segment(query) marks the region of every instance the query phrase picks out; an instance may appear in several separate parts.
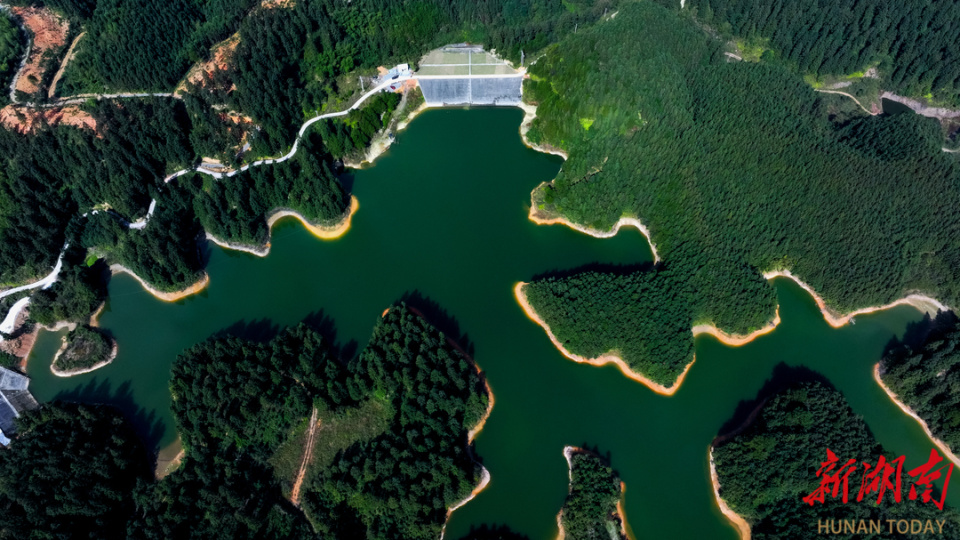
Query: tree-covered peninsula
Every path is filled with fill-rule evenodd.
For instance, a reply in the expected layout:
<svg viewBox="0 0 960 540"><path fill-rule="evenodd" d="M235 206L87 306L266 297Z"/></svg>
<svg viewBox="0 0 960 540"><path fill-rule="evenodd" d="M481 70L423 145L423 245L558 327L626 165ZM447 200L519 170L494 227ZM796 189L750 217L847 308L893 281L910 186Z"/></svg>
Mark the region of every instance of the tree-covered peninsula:
<svg viewBox="0 0 960 540"><path fill-rule="evenodd" d="M268 342L259 343L228 336L211 339L186 351L173 365L173 408L185 453L183 464L166 478L137 492L138 511L128 530L134 538L365 538L437 538L449 508L470 494L480 479L481 469L470 452L467 434L486 413L488 397L484 382L474 365L443 334L403 304L391 308L378 322L370 342L359 356L345 363L336 358L322 335L305 325L287 329ZM314 407L324 412L313 450L300 441L300 450L314 456L305 473L301 511L284 498L277 457L291 439L301 441L302 424ZM369 433L356 433L357 423L375 426ZM337 418L350 418L353 424L336 427ZM332 440L341 447L327 451Z"/></svg>
<svg viewBox="0 0 960 540"><path fill-rule="evenodd" d="M920 344L902 343L892 348L879 363L878 370L883 384L897 395L898 400L905 404L925 422L933 436L945 442L955 453L960 450L960 323L952 313L942 313L933 323L925 339Z"/></svg>
<svg viewBox="0 0 960 540"><path fill-rule="evenodd" d="M304 323L284 330L265 342L223 334L191 347L178 357L172 368L173 411L184 451L181 466L161 480L147 480L148 458L136 434L119 412L111 408L53 403L23 417L9 450L0 452L0 537L25 538L42 531L44 538L280 538L377 538L402 540L439 537L450 508L470 495L486 473L472 454L471 437L489 411L490 396L482 374L457 345L404 303L391 307L378 321L371 339L360 355L342 362L319 331ZM315 439L304 440L302 428L310 417L320 419ZM281 463L291 449L305 468L289 470ZM302 496L292 498L287 486L303 482Z"/></svg>
<svg viewBox="0 0 960 540"><path fill-rule="evenodd" d="M722 54L721 44L695 24L685 12L677 13L649 1L623 4L617 16L565 38L530 67L524 98L539 107L528 136L532 142L557 147L570 155L556 179L533 192L533 215L539 218L559 217L595 229L608 230L622 217L638 218L649 228L662 265L642 276L593 272L563 279L543 279L531 286L533 306L573 353L585 356L607 351L619 352L640 373L667 383L674 380L688 361L693 337L675 329L707 323L731 333L747 333L767 325L775 316L775 290L762 274L774 270L788 270L808 283L837 311L888 303L917 290L953 306L960 302L960 219L955 202L960 199L960 170L954 158L940 151L940 133L935 121L915 115L852 118L842 124L831 121L829 106L798 75L776 64L736 62ZM665 331L675 343L664 346L654 332ZM640 313L651 315L652 322L642 323ZM588 294L603 289L615 294Z"/></svg>
<svg viewBox="0 0 960 540"><path fill-rule="evenodd" d="M255 167L220 180L194 172L164 183L167 174L194 164L200 159L191 134L206 129L181 101L164 98L150 98L118 102L101 101L86 107L95 129L42 125L33 133L20 134L0 129L0 148L5 149L5 168L0 174L0 192L5 196L0 206L0 282L16 284L46 275L65 245L63 272L53 289L38 292L31 309L36 320L49 325L59 320L83 321L105 296L102 266L94 265L88 255L128 268L157 290L179 290L203 277L203 260L198 244L206 230L219 239L256 246L267 244L269 233L266 219L277 210L294 211L313 224L338 223L350 210L350 196L340 183L341 159L367 145L375 133L384 128L396 109L400 97L390 94L377 97L342 119L328 120L304 135L298 153L284 162ZM157 201L146 227L130 229L130 223L146 217L152 201Z"/></svg>
<svg viewBox="0 0 960 540"><path fill-rule="evenodd" d="M601 457L587 450L569 446L564 449L564 454L568 461L570 480L569 493L559 515L559 520L563 538L573 540L626 539L626 535L620 508L618 504L622 496L622 484L617 474Z"/></svg>
<svg viewBox="0 0 960 540"><path fill-rule="evenodd" d="M897 485L895 458L878 444L863 419L852 410L841 393L825 383L813 380L793 383L760 401L756 414L746 426L718 438L712 447L712 461L719 483L719 495L733 511L749 523L752 538L760 540L783 538L808 539L823 538L818 525L832 520L843 528L842 521L867 522L880 520L883 526L881 534L846 535L851 538L876 538L903 537L889 534L887 520L943 521L943 537L957 536L959 513L947 505L942 511L933 504L909 499L909 490L918 477L909 475L910 466L904 465L901 472L902 500L895 503L893 486L887 489L881 502L877 504L878 491L868 489L859 501L865 461L878 468L881 456L895 470L888 478L892 486ZM851 459L855 460L847 483L848 501L843 503L843 486L839 485L838 498L832 497L832 483L822 502L807 503L803 499L821 487L821 476L837 473ZM817 472L828 459L828 448L839 461L818 476ZM932 494L939 502L940 491L936 487ZM907 456L908 460L924 459L928 456Z"/></svg>

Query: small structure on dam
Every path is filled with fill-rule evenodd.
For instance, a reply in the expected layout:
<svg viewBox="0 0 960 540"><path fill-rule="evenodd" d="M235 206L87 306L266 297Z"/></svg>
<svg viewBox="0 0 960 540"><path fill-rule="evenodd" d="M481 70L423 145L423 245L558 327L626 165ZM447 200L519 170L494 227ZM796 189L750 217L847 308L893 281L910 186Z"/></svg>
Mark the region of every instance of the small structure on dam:
<svg viewBox="0 0 960 540"><path fill-rule="evenodd" d="M486 51L481 46L461 45L448 46L430 52L420 61L419 68L415 75L428 106L461 105L466 104L515 106L521 103L523 72L515 69L505 61Z"/></svg>

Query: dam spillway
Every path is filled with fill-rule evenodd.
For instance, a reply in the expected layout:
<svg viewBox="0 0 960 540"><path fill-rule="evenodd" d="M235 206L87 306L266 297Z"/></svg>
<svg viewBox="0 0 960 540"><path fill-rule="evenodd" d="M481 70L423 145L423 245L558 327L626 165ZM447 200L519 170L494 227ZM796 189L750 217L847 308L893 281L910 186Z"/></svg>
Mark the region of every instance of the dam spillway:
<svg viewBox="0 0 960 540"><path fill-rule="evenodd" d="M521 77L454 78L418 79L422 91L426 102L431 106L455 105L468 104L517 106L521 99Z"/></svg>
<svg viewBox="0 0 960 540"><path fill-rule="evenodd" d="M455 45L435 50L426 55L419 64L420 68L415 75L428 106L442 106L472 104L483 105L515 106L520 104L522 95L522 72L515 69L506 62L477 46Z"/></svg>

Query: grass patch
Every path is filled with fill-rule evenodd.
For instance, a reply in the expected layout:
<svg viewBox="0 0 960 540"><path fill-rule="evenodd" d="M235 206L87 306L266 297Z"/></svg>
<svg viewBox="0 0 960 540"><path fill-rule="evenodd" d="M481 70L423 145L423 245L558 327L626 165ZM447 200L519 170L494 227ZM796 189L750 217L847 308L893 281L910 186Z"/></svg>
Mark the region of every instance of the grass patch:
<svg viewBox="0 0 960 540"><path fill-rule="evenodd" d="M769 38L759 38L757 39L739 39L735 40L736 45L740 55L744 61L751 62L759 62L765 51L769 50Z"/></svg>
<svg viewBox="0 0 960 540"><path fill-rule="evenodd" d="M388 400L370 399L357 407L335 412L328 410L321 402L317 404L320 423L316 436L312 463L307 474L307 478L316 476L315 469L330 467L338 454L356 442L370 440L385 432L389 427L394 416L394 411Z"/></svg>
<svg viewBox="0 0 960 540"><path fill-rule="evenodd" d="M291 431L289 435L269 460L269 462L273 467L275 478L280 482L283 493L288 496L291 492L293 479L299 469L304 449L308 425L310 418L304 416Z"/></svg>

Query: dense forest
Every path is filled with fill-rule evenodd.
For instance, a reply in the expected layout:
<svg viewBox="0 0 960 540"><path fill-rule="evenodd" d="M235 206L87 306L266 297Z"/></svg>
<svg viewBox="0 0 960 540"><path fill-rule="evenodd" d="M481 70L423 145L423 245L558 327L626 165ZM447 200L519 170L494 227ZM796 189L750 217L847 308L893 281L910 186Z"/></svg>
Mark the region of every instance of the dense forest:
<svg viewBox="0 0 960 540"><path fill-rule="evenodd" d="M621 216L638 216L650 230L666 271L645 278L646 290L622 301L642 303L620 312L650 310L698 323L713 323L727 332L744 333L762 326L774 317L775 290L761 275L768 270L789 269L821 294L829 307L839 310L889 303L908 292L921 291L952 305L960 303L960 215L954 210L960 194L957 161L939 151L936 121L911 114L832 122L823 101L800 77L777 65L726 61L716 43L684 16L648 1L623 5L617 17L571 35L531 66L524 98L540 105L529 138L567 150L570 156L554 183L533 194L539 213L558 215L591 227L608 230ZM571 352L590 355L596 320L553 307L544 319L559 336L585 347ZM607 350L625 346L619 336L629 335L641 319L616 317L602 333L610 337L592 350ZM618 288L599 282L613 279L629 289L638 277L586 274L577 278L579 289ZM580 305L599 301L588 312L615 311L606 297L582 297ZM544 283L553 297L565 295L558 287L570 279ZM667 367L676 375L686 356Z"/></svg>
<svg viewBox="0 0 960 540"><path fill-rule="evenodd" d="M336 538L373 538L422 539L439 537L447 509L468 495L479 480L480 472L467 446L467 432L477 424L485 412L488 398L482 377L466 356L439 331L411 309L401 304L390 309L378 323L367 346L350 368L351 375L345 383L351 402L373 399L389 405L388 429L377 436L356 442L338 454L330 465L310 473L303 500L304 510L321 535Z"/></svg>
<svg viewBox="0 0 960 540"><path fill-rule="evenodd" d="M547 277L527 284L523 291L540 317L551 323L551 330L566 349L589 358L596 358L612 350L640 374L665 386L670 386L693 357L692 317L689 305L681 300L682 283L678 283L670 270L655 269L648 272L606 273L594 271L562 277Z"/></svg>
<svg viewBox="0 0 960 540"><path fill-rule="evenodd" d="M328 154L322 140L314 133L309 133L300 142L300 149L293 158L282 163L251 168L234 176L213 181L198 174L177 181L193 194L195 211L204 229L218 238L263 246L268 241L267 215L274 209L293 209L312 222L323 223L338 221L349 206L350 195L345 192L336 175L333 158Z"/></svg>
<svg viewBox="0 0 960 540"><path fill-rule="evenodd" d="M267 461L297 420L310 415L311 400L326 397L326 383L335 384L345 378L338 373L343 369L333 357L321 336L303 325L283 331L269 343L257 343L230 336L214 338L188 349L174 363L171 383L172 407L185 453L181 466L162 480L137 492L136 501L140 512L130 524L130 536L136 538L305 538L310 529L302 514L284 499Z"/></svg>
<svg viewBox="0 0 960 540"><path fill-rule="evenodd" d="M195 159L186 134L189 126L182 107L171 100L152 98L122 103L97 102L89 106L90 113L97 123L96 131L65 126L55 128L41 127L31 136L0 129L3 165L0 178L0 282L21 282L48 273L66 241L78 228L78 216L95 208L104 209L129 222L145 214L153 192L161 186L167 170L186 166Z"/></svg>
<svg viewBox="0 0 960 540"><path fill-rule="evenodd" d="M561 3L545 0L498 0L479 4L463 0L364 0L347 3L325 0L306 2L277 2L261 7L257 0L138 0L135 10L120 0L58 0L47 3L82 21L89 32L66 80L71 82L69 93L98 89L170 91L192 62L204 57L212 45L238 30L252 55L240 54L249 63L240 75L291 74L289 82L270 76L260 79L263 87L258 93L265 96L278 92L296 101L291 108L294 112L323 94L336 76L360 67L374 67L393 59L415 60L429 48L457 41L484 42L512 58L519 58L521 47L532 53L615 5L615 0L572 0Z"/></svg>
<svg viewBox="0 0 960 540"><path fill-rule="evenodd" d="M716 28L724 35L741 37L751 43L760 43L767 48L762 60L786 65L802 73L817 75L846 75L876 67L889 89L912 96L926 96L955 105L960 104L960 50L956 45L960 40L960 29L954 22L960 18L960 3L925 0L859 2L855 0L844 0L829 2L805 2L793 0L688 0L686 4L703 22Z"/></svg>
<svg viewBox="0 0 960 540"><path fill-rule="evenodd" d="M38 290L31 295L30 314L31 319L41 324L52 326L61 321L77 323L85 322L93 311L104 302L107 292L104 280L105 265L101 262L87 264L84 249L77 245L73 245L64 252L64 266L57 280L50 288Z"/></svg>
<svg viewBox="0 0 960 540"><path fill-rule="evenodd" d="M195 134L218 130L216 119L202 116L204 103L157 98L95 103L85 106L96 122L96 131L66 126L40 127L35 134L22 135L0 130L0 141L6 167L0 174L0 248L0 282L17 283L32 280L47 273L64 245L68 245L62 277L53 288L38 293L31 310L36 321L51 325L58 320L81 321L104 299L103 265L87 266L87 250L111 263L120 263L160 290L178 289L199 279L204 266L198 243L205 229L221 239L257 244L267 241L266 215L276 209L292 209L319 225L340 220L349 206L350 196L339 182L340 159L368 145L374 133L386 125L398 104L399 95L383 94L343 118L320 123L300 141L301 151L284 163L262 166L219 180L200 174L186 175L167 185L162 180L167 173L195 164L200 153L193 141L204 138ZM158 202L146 228L129 230L127 224L144 216L153 198Z"/></svg>
<svg viewBox="0 0 960 540"><path fill-rule="evenodd" d="M478 481L478 469L467 447L466 433L485 412L487 397L482 379L470 361L436 329L406 306L398 305L381 318L365 351L345 364L337 359L320 333L305 325L287 329L265 344L228 336L213 338L186 351L174 362L171 388L174 414L186 453L182 466L163 480L140 488L136 495L137 512L128 529L132 538L383 538L438 538L448 507L464 497ZM376 410L386 413L383 431L346 443L343 448L308 469L301 512L282 496L280 481L273 472L274 458L313 407L345 415L373 401L387 405Z"/></svg>
<svg viewBox="0 0 960 540"><path fill-rule="evenodd" d="M0 538L87 539L120 538L125 535L127 522L135 508L130 495L136 484L145 481L149 472L146 453L139 439L118 411L108 407L80 405L54 402L27 413L18 420L18 432L15 442L0 452Z"/></svg>
<svg viewBox="0 0 960 540"><path fill-rule="evenodd" d="M24 39L17 25L6 12L1 12L0 17L0 90L0 106L6 105L9 101L9 95L8 90L10 83L20 64L21 56L24 51Z"/></svg>
<svg viewBox="0 0 960 540"><path fill-rule="evenodd" d="M179 468L161 480L147 481L147 454L128 423L112 408L52 403L19 419L19 431L9 450L0 453L0 537L23 538L157 538L367 538L438 538L447 509L470 493L480 476L466 436L486 412L488 397L482 375L458 347L413 310L402 304L390 308L378 322L364 352L345 363L338 359L322 334L306 323L282 330L269 341L252 341L223 333L185 351L175 361L170 385L174 413L185 454ZM290 441L297 441L297 461L305 449L297 435L313 408L324 412L324 424L334 415L349 419L356 412L381 416L379 428L361 437L338 434L343 446L330 453L317 445L313 464L308 468L301 509L289 501L274 470L275 457ZM337 437L336 427L328 426L324 438Z"/></svg>
<svg viewBox="0 0 960 540"><path fill-rule="evenodd" d="M623 539L620 522L623 517L618 515L617 505L621 495L621 482L614 470L598 456L588 451L567 447L570 454L570 490L561 511L560 520L564 533L564 538L575 540Z"/></svg>
<svg viewBox="0 0 960 540"><path fill-rule="evenodd" d="M880 372L883 383L926 422L932 433L956 452L960 447L960 323L952 313L942 313L934 322L924 342L917 345L902 343L888 351L880 363Z"/></svg>
<svg viewBox="0 0 960 540"><path fill-rule="evenodd" d="M857 501L863 470L858 462L869 462L876 466L882 455L888 461L897 457L889 454L877 443L863 419L852 411L842 394L823 382L807 381L794 383L767 398L753 422L742 431L714 446L713 455L720 486L720 494L732 509L750 523L752 536L758 540L786 538L796 539L821 538L816 523L820 520L839 519L843 520L930 519L945 520L944 537L957 536L959 513L946 505L942 511L933 504L909 500L907 491L917 478L909 476L907 466L902 471L903 499L897 503L889 491L877 505L877 491L868 491L862 501ZM859 460L849 479L848 503L827 494L823 503L807 504L801 501L820 486L820 478L815 474L828 457L827 448L839 458L838 469L849 460ZM882 535L856 535L857 538L890 538L885 528ZM935 491L935 500L939 500L939 492Z"/></svg>
<svg viewBox="0 0 960 540"><path fill-rule="evenodd" d="M60 94L67 95L101 90L171 91L190 65L206 56L210 47L217 42L228 37L251 8L259 4L258 0L138 0L133 7L126 0L62 0L52 5L81 18L87 33L78 49L77 57L70 63Z"/></svg>

